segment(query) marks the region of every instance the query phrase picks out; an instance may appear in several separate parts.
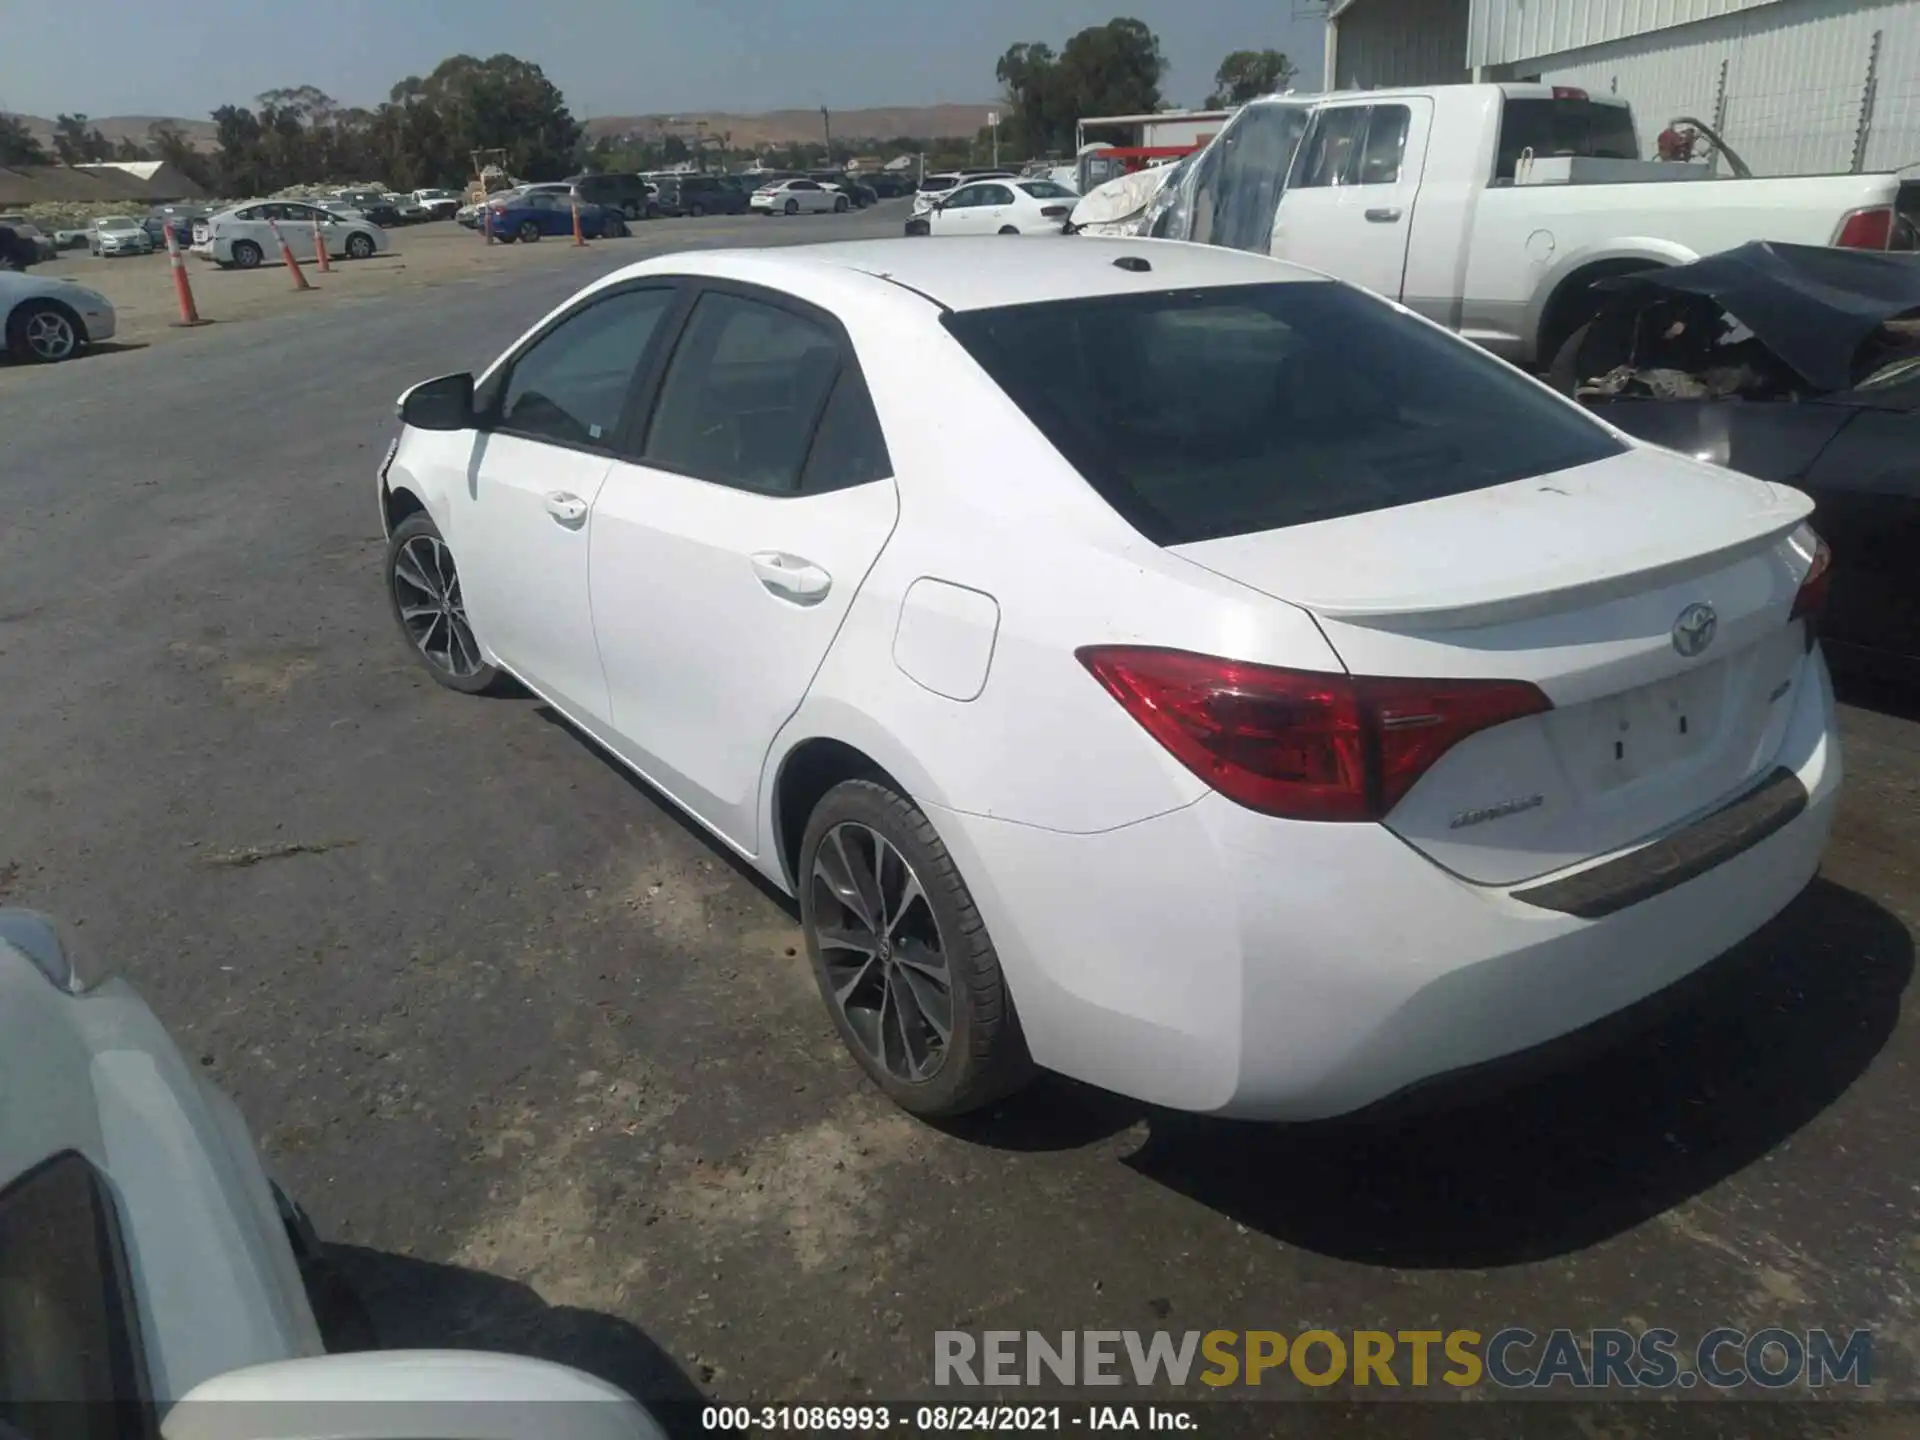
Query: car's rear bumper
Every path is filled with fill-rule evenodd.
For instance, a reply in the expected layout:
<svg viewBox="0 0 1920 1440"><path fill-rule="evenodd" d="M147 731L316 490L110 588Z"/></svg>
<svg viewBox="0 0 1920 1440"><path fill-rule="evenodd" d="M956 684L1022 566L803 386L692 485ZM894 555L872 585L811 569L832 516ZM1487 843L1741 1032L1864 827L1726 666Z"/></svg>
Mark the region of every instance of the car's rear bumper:
<svg viewBox="0 0 1920 1440"><path fill-rule="evenodd" d="M1762 806L1700 819L1632 854L1557 876L1513 890L1469 883L1432 864L1379 825L1309 825L1264 817L1211 794L1189 806L1102 834L1074 835L944 810L929 811L968 880L999 952L1036 1061L1083 1080L1171 1107L1257 1118L1306 1120L1357 1111L1422 1082L1551 1042L1644 1000L1707 965L1774 917L1815 875L1834 817L1841 771L1830 684L1817 651L1807 660L1771 798L1804 796L1785 813ZM1625 904L1580 904L1603 891ZM1648 874L1671 861L1662 885Z"/></svg>

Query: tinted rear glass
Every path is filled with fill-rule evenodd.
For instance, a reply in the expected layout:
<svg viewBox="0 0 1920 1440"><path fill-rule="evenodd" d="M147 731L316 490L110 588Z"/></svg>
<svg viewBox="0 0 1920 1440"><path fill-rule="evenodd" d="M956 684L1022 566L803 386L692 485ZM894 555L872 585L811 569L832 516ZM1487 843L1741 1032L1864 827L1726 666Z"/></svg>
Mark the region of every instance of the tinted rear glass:
<svg viewBox="0 0 1920 1440"><path fill-rule="evenodd" d="M1495 358L1343 284L1300 282L1074 300L955 313L944 318L949 330L1090 484L1141 533L1160 545L1182 544L1336 518L1489 487L1597 461L1623 449L1603 428Z"/></svg>
<svg viewBox="0 0 1920 1440"><path fill-rule="evenodd" d="M1513 179L1519 154L1530 148L1536 158L1559 155L1621 159L1641 159L1629 107L1568 98L1551 99L1510 99L1504 102L1495 179Z"/></svg>

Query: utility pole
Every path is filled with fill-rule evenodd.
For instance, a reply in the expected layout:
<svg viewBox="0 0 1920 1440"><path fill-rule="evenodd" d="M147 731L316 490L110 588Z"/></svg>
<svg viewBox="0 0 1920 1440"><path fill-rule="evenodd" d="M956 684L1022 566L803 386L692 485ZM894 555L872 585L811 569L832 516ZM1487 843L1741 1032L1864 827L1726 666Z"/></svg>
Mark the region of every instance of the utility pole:
<svg viewBox="0 0 1920 1440"><path fill-rule="evenodd" d="M996 112L990 112L987 118L992 138L992 166L996 169L1000 168L999 137L1000 114Z"/></svg>
<svg viewBox="0 0 1920 1440"><path fill-rule="evenodd" d="M830 114L827 107L823 105L820 110L822 116L826 147L827 168L831 168L832 163Z"/></svg>

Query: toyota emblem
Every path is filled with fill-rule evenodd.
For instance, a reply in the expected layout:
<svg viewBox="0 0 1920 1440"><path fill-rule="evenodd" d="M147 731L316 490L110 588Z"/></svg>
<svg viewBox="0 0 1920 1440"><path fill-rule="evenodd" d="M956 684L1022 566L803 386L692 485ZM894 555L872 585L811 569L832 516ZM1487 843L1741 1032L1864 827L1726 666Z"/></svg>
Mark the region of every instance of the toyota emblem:
<svg viewBox="0 0 1920 1440"><path fill-rule="evenodd" d="M1704 603L1694 603L1683 610L1672 627L1671 642L1677 653L1686 658L1692 658L1701 654L1711 645L1717 630L1717 613L1711 605Z"/></svg>

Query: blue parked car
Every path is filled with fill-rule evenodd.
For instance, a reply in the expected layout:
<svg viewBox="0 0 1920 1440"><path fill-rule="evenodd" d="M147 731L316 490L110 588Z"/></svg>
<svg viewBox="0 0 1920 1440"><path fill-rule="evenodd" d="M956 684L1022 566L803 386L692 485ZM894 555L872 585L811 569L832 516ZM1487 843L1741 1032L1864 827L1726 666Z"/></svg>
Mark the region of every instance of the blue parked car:
<svg viewBox="0 0 1920 1440"><path fill-rule="evenodd" d="M573 232L573 208L569 196L548 191L532 191L513 195L496 197L490 204L492 234L505 244L518 240L532 243L546 236L571 236ZM628 232L623 215L615 209L582 202L578 207L583 238L591 239L625 236Z"/></svg>

